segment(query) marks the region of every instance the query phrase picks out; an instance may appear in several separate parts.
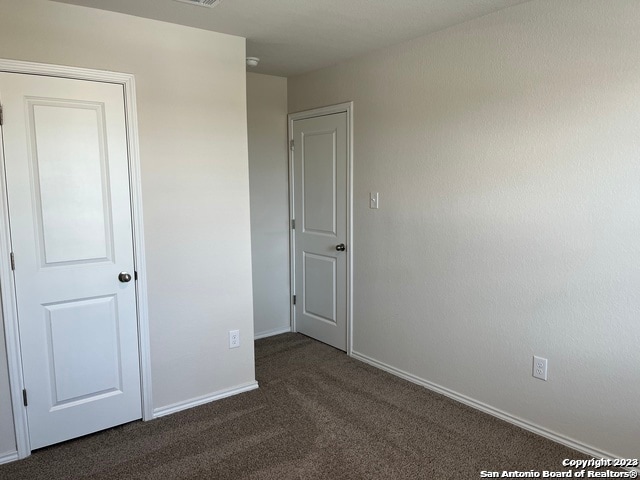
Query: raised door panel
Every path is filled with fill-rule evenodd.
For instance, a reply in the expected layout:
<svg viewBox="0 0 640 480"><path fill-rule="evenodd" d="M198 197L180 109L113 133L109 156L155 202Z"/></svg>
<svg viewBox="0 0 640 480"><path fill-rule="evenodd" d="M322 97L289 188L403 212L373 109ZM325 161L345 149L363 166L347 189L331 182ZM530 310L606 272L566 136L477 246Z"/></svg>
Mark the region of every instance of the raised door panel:
<svg viewBox="0 0 640 480"><path fill-rule="evenodd" d="M86 299L45 306L44 311L48 340L51 399L52 409L66 408L81 402L89 402L101 399L108 395L122 393L122 365L120 352L119 323L116 296L108 296L103 298Z"/></svg>
<svg viewBox="0 0 640 480"><path fill-rule="evenodd" d="M303 192L302 196L303 200L303 228L305 232L319 234L336 236L336 209L337 205L336 190L336 130L306 133L302 138L302 158L303 182L301 186Z"/></svg>
<svg viewBox="0 0 640 480"><path fill-rule="evenodd" d="M336 323L337 277L336 258L304 252L303 275L303 311L305 315L313 317L317 320L334 324Z"/></svg>
<svg viewBox="0 0 640 480"><path fill-rule="evenodd" d="M37 209L35 217L38 224L39 250L42 266L48 266L69 263L108 261L113 258L113 247L107 159L106 132L104 123L104 107L100 104L81 103L58 100L27 99L26 103L29 114L29 136L31 140L32 176L32 188L36 195Z"/></svg>

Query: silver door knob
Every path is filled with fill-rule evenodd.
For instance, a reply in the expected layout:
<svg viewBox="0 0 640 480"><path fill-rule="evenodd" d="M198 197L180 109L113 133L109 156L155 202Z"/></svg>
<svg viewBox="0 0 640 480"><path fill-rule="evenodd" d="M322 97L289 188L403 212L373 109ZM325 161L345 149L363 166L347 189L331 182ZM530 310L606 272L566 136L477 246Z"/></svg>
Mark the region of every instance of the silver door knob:
<svg viewBox="0 0 640 480"><path fill-rule="evenodd" d="M125 272L121 272L118 276L119 281L123 283L127 283L131 281L132 277L129 273Z"/></svg>
<svg viewBox="0 0 640 480"><path fill-rule="evenodd" d="M337 251L344 252L346 249L346 247L344 243L340 243L342 244L335 245L337 246L335 247Z"/></svg>

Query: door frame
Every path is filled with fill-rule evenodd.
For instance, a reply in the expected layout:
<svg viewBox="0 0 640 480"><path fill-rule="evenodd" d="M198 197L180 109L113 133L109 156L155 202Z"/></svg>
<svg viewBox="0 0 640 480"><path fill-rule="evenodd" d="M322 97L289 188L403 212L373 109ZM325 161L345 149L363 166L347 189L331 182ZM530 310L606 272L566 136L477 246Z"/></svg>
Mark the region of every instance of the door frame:
<svg viewBox="0 0 640 480"><path fill-rule="evenodd" d="M342 113L347 113L347 237L346 260L347 265L346 294L347 311L346 313L347 355L351 357L353 348L352 304L353 288L353 230L352 226L353 212L353 101L343 103L292 113L288 114L288 145L290 146L293 139L293 121ZM289 146L289 217L290 223L289 227L290 237L290 287L291 297L296 294L295 285L296 280L295 271L295 231L291 226L295 218L294 191L294 178L293 151ZM291 299L290 308L291 330L297 333L295 307Z"/></svg>
<svg viewBox="0 0 640 480"><path fill-rule="evenodd" d="M36 75L117 84L123 86L129 167L129 182L132 217L134 260L135 270L138 274L136 285L136 295L139 359L141 384L142 419L146 421L153 419L153 408L151 382L150 337L149 333L146 270L142 208L142 197L136 100L135 79L132 74L38 63L0 59L0 72ZM31 454L28 425L27 412L23 404L22 392L24 388L22 362L15 292L15 284L9 260L11 246L9 213L8 209L4 160L0 150L0 209L2 232L0 232L0 251L4 260L0 262L0 285L11 398L18 458L25 458Z"/></svg>

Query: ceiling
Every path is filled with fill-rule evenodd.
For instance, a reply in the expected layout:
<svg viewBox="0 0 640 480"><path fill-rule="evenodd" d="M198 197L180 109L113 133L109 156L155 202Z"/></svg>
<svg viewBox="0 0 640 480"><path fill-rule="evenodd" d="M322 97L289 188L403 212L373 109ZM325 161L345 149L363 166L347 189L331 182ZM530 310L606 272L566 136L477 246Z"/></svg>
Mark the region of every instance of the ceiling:
<svg viewBox="0 0 640 480"><path fill-rule="evenodd" d="M205 8L169 0L55 0L62 3L75 4L240 36L247 38L247 55L261 58L259 66L249 70L260 73L284 76L291 76L331 65L346 59L422 36L528 0L270 0L223 0L213 8Z"/></svg>

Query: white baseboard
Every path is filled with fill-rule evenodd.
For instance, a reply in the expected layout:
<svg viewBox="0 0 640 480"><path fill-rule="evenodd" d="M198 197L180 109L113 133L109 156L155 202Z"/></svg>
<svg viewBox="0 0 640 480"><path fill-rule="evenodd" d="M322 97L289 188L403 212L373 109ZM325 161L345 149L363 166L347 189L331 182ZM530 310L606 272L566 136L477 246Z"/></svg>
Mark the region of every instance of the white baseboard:
<svg viewBox="0 0 640 480"><path fill-rule="evenodd" d="M486 404L406 372L376 360L358 352L352 351L352 357L356 359L430 390L443 395L478 410L503 420L524 429L598 459L616 459L616 456L557 433L549 430Z"/></svg>
<svg viewBox="0 0 640 480"><path fill-rule="evenodd" d="M284 333L288 333L291 332L291 328L292 327L288 326L287 327L283 327L266 331L267 332L256 333L253 340L257 340L277 335Z"/></svg>
<svg viewBox="0 0 640 480"><path fill-rule="evenodd" d="M0 464L3 464L15 461L19 459L17 450L13 452L2 454L0 456Z"/></svg>
<svg viewBox="0 0 640 480"><path fill-rule="evenodd" d="M194 398L183 402L179 402L171 405L154 409L153 416L154 419L175 413L184 410L242 393L257 389L259 387L258 382L254 381L228 389L216 392L206 395Z"/></svg>

